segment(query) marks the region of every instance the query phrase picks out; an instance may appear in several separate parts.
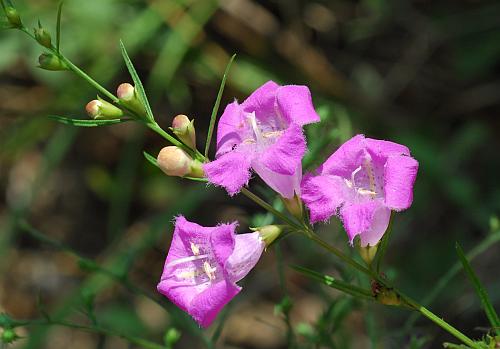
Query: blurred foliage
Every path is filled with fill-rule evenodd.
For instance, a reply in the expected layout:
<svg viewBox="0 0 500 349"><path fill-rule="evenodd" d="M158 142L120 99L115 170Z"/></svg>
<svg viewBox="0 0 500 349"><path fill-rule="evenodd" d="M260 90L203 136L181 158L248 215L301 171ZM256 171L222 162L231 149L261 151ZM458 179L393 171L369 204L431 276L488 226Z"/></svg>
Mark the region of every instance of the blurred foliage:
<svg viewBox="0 0 500 349"><path fill-rule="evenodd" d="M244 97L266 80L309 85L323 123L306 128L310 150L303 163L312 170L342 142L357 133L407 144L420 164L413 207L396 216L384 271L416 299L425 299L444 274L457 263L453 244L458 240L467 251L498 231L498 220L491 219L500 212L499 169L500 129L500 4L496 1L362 0L358 1L242 0L65 0L62 22L61 50L111 91L122 82L131 82L117 44L122 38L145 86L158 122L166 128L177 113L196 118L199 149L203 145L219 83L230 55L238 54L230 73L221 105ZM241 229L271 223L273 218L242 197L230 199L220 190L167 177L142 158L142 149L154 154L164 145L159 137L132 123L82 130L53 122L46 115L84 116L84 106L97 92L69 72L49 72L36 68L40 48L17 31L1 30L0 35L0 203L0 311L19 318L42 317L37 308L38 294L50 315L58 319L81 319L75 310L87 307L82 294L92 294L96 318L108 327L161 342L174 327L181 335L174 347L189 348L214 345L230 348L287 348L287 340L301 348L438 348L452 339L421 318L411 328L398 332L410 314L401 310L365 304L312 282L287 266L295 263L349 281L360 276L345 268L297 236L282 241L281 255L270 250L243 285L245 289L215 327L203 333L185 315L173 308L167 313L158 305L123 288L106 275L78 268L78 259L25 235L17 222L22 218L51 238L65 244L116 273L126 274L135 283L153 295L170 237L172 216L181 213L205 226L238 218ZM430 306L472 337L482 337L489 325L465 276L454 273ZM19 334L18 348L128 348L126 342L112 336L95 335L56 327L34 327ZM472 264L497 310L500 304L500 284L495 272L500 258L498 242L475 257ZM58 2L50 0L20 0L15 2L25 24L36 27L38 19L54 35ZM331 225L318 227L324 237L347 250L346 236L334 220ZM273 196L255 178L251 185L271 202Z"/></svg>

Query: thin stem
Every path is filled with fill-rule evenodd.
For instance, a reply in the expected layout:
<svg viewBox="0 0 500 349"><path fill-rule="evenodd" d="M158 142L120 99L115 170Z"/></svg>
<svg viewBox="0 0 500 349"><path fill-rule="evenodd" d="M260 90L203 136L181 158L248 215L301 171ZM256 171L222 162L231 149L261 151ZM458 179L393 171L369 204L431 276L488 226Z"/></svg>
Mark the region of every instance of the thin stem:
<svg viewBox="0 0 500 349"><path fill-rule="evenodd" d="M146 349L165 349L165 347L156 343L150 341L143 338L117 332L113 330L104 328L99 326L90 326L77 324L69 322L62 321L44 320L35 320L33 321L23 321L23 326L60 326L75 329L91 332L93 332L105 335L109 335L123 338L134 344L138 345Z"/></svg>
<svg viewBox="0 0 500 349"><path fill-rule="evenodd" d="M308 229L305 233L306 236L313 241L342 260L356 269L369 276L377 280L378 276L372 271L345 254L341 251L320 238L320 237L311 230Z"/></svg>
<svg viewBox="0 0 500 349"><path fill-rule="evenodd" d="M478 344L442 319L420 304L389 284L386 280L381 279L377 274L363 266L354 260L320 238L312 231L309 231L305 234L312 240L353 267L366 274L385 287L390 288L400 296L404 304L409 306L423 315L454 336L465 344L475 349L482 349Z"/></svg>
<svg viewBox="0 0 500 349"><path fill-rule="evenodd" d="M482 346L475 342L467 336L438 316L426 308L407 296L403 295L400 291L396 291L406 303L436 324L437 325L470 347L476 349L483 349Z"/></svg>
<svg viewBox="0 0 500 349"><path fill-rule="evenodd" d="M291 226L292 227L298 230L302 230L303 228L295 222L277 210L271 205L266 202L255 194L245 188L242 188L241 193L249 198L260 206L262 207Z"/></svg>

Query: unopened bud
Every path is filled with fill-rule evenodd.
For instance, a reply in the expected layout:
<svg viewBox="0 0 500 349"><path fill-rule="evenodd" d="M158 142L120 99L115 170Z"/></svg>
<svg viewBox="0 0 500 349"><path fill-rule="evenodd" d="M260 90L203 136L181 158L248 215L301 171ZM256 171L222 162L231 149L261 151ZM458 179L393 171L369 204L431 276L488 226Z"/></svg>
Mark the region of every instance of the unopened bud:
<svg viewBox="0 0 500 349"><path fill-rule="evenodd" d="M282 226L276 225L269 225L265 226L256 228L249 228L253 231L254 231L258 232L261 238L265 243L267 248L268 247L280 236L283 231L283 230Z"/></svg>
<svg viewBox="0 0 500 349"><path fill-rule="evenodd" d="M50 53L44 53L39 56L39 68L45 69L46 70L55 71L68 70L68 66L55 55Z"/></svg>
<svg viewBox="0 0 500 349"><path fill-rule="evenodd" d="M302 220L303 211L303 207L301 199L295 194L293 198L287 199L289 198L282 198L284 205L288 211L292 215L300 220Z"/></svg>
<svg viewBox="0 0 500 349"><path fill-rule="evenodd" d="M5 12L7 19L12 26L17 28L21 28L22 27L22 23L18 12L15 8L11 6L7 6L6 8L5 6Z"/></svg>
<svg viewBox="0 0 500 349"><path fill-rule="evenodd" d="M8 344L12 343L20 337L15 333L16 332L12 329L4 329L4 330L1 335L1 342Z"/></svg>
<svg viewBox="0 0 500 349"><path fill-rule="evenodd" d="M171 129L174 134L185 144L194 150L196 147L196 138L194 124L194 120L190 120L186 115L181 114L176 116L173 120Z"/></svg>
<svg viewBox="0 0 500 349"><path fill-rule="evenodd" d="M162 149L158 155L157 162L163 172L170 176L177 176L182 177L186 176L193 177L202 178L204 175L200 162L191 158L185 151L176 146L167 146Z"/></svg>
<svg viewBox="0 0 500 349"><path fill-rule="evenodd" d="M34 34L37 41L43 46L47 48L51 48L52 47L51 42L51 37L49 33L43 28L39 24L39 28L35 29L34 30Z"/></svg>
<svg viewBox="0 0 500 349"><path fill-rule="evenodd" d="M169 328L166 332L164 336L164 342L167 348L173 348L174 344L178 342L181 337L181 332L175 328Z"/></svg>
<svg viewBox="0 0 500 349"><path fill-rule="evenodd" d="M361 246L358 242L357 247L358 251L360 255L367 265L370 265L374 258L375 258L378 248L378 244L374 246L366 245L368 246Z"/></svg>
<svg viewBox="0 0 500 349"><path fill-rule="evenodd" d="M118 86L117 91L117 96L129 109L133 111L138 115L142 117L146 117L146 112L143 104L140 99L134 86L128 83L123 83Z"/></svg>
<svg viewBox="0 0 500 349"><path fill-rule="evenodd" d="M86 106L86 110L89 116L95 119L117 119L122 117L124 113L121 109L106 101L98 97L98 100L93 100L89 102Z"/></svg>

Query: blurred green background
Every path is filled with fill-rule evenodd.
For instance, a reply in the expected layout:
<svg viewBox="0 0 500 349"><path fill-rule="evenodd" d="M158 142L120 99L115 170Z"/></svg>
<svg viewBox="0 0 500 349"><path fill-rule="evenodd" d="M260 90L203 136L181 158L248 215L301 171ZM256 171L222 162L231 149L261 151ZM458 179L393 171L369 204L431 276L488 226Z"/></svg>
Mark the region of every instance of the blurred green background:
<svg viewBox="0 0 500 349"><path fill-rule="evenodd" d="M309 86L323 123L307 127L310 151L303 163L312 170L344 141L357 133L407 144L420 165L412 208L394 217L393 235L384 270L409 296L422 301L457 261L454 246L458 240L468 251L499 230L495 216L500 210L500 115L500 5L499 1L391 0L336 1L176 0L68 0L64 3L61 46L63 53L111 91L122 82L131 82L117 44L122 38L145 85L157 120L165 129L176 114L184 113L196 119L198 146L202 147L221 76L231 54L237 53L223 98L222 107L235 98L241 100L266 80ZM70 72L47 72L35 67L41 48L18 31L2 30L0 38L0 310L18 318L38 318L44 310L56 317L86 322L81 310L91 304L100 323L116 330L161 342L164 332L173 326L183 333L175 348L200 348L219 328L217 348L440 348L443 341L454 340L423 318L402 332L410 312L359 302L301 276L287 266L297 264L350 279L360 277L299 236L284 240L278 251L271 248L243 284L244 289L212 328L202 334L187 317L174 310L168 313L152 301L128 291L110 278L83 267L76 257L31 237L17 222L28 222L40 232L118 273L128 273L131 282L154 294L169 244L172 216L182 213L190 220L206 225L239 219L241 231L273 220L245 197L229 198L222 190L165 176L142 157L142 149L155 155L165 145L159 136L133 123L85 130L58 124L45 117L50 114L85 118L84 106L97 92ZM471 286L461 272L448 283L429 307L472 337L482 337L489 325ZM38 327L19 331L25 338L12 345L16 348L135 348L122 339L58 327ZM495 304L500 308L499 247L497 243L475 258L473 265ZM46 0L15 1L26 26L34 27L38 18L53 34L58 2ZM346 236L335 219L330 226L319 225L322 236L349 252ZM275 198L256 177L251 184L254 190L271 201ZM289 308L289 322L282 320Z"/></svg>

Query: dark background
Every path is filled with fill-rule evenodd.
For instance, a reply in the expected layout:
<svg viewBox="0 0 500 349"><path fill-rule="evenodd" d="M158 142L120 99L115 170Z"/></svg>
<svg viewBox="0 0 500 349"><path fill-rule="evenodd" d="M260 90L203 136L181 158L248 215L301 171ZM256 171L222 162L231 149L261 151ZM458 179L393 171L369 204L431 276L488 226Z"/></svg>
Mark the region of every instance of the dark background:
<svg viewBox="0 0 500 349"><path fill-rule="evenodd" d="M454 245L458 240L467 251L499 230L496 216L500 210L500 136L500 3L496 1L384 1L380 0L348 1L160 0L156 1L66 0L63 11L62 52L112 92L120 82L131 82L117 44L122 38L145 85L158 122L166 129L174 116L183 112L196 120L199 148L203 148L207 126L221 76L231 54L237 53L222 101L222 107L235 98L242 100L264 81L308 85L324 122L307 127L310 151L303 162L311 169L322 162L341 143L356 133L406 144L420 164L412 208L394 216L392 239L384 269L408 295L422 301L457 261ZM169 314L146 298L135 295L100 273L81 269L75 256L31 237L18 224L25 221L44 234L117 272L128 271L134 284L154 293L170 240L172 216L182 213L190 220L206 225L239 219L241 233L251 226L272 222L272 218L243 196L229 198L222 190L165 176L142 157L142 149L155 155L165 144L159 136L133 123L99 128L79 129L49 121L48 114L85 118L84 105L97 94L87 83L69 72L49 72L36 68L37 56L44 51L20 31L0 31L0 311L17 318L38 318L42 309L76 321L88 321L78 312L91 297L101 324L160 342L164 331L173 325L183 334L177 348L198 348L204 345L176 313ZM279 252L271 248L243 284L244 290L229 306L218 348L287 348L287 328L276 306L289 297L293 305L290 317L296 343L302 348L436 348L453 339L425 319L419 319L409 331L401 332L410 312L358 302L311 281L287 267L294 263L337 276L359 277L298 235L284 241ZM429 307L472 337L479 338L487 332L489 325L470 283L460 271L444 288ZM20 329L19 333L30 338L17 341L15 348L129 348L125 341L59 327ZM496 305L500 304L499 251L497 243L476 257L472 264ZM15 2L26 26L35 27L37 18L54 34L57 1L32 0ZM346 236L335 219L330 226L318 226L322 236L349 252ZM250 184L256 192L272 201L274 197L256 177ZM280 264L285 283L279 283Z"/></svg>

